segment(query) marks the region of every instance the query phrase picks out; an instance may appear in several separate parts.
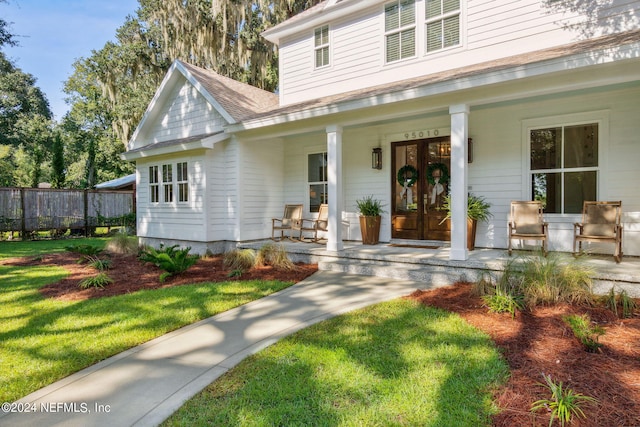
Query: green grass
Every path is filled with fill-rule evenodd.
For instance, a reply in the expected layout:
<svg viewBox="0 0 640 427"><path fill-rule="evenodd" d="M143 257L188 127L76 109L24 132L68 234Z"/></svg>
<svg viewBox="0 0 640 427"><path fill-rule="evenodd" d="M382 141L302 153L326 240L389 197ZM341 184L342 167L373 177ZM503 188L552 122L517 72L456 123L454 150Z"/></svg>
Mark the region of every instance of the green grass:
<svg viewBox="0 0 640 427"><path fill-rule="evenodd" d="M165 422L165 426L205 426L214 425L237 426L331 426L335 425L356 426L409 425L432 426L491 426L490 416L497 411L492 401L491 392L507 380L508 368L488 336L469 325L457 315L433 308L425 307L406 299L380 304L323 322L301 331L246 359L191 400Z"/></svg>
<svg viewBox="0 0 640 427"><path fill-rule="evenodd" d="M71 302L66 302L43 298L37 289L64 278L68 274L63 268L44 266L18 267L0 265L0 366L0 401L13 401L74 372L124 350L186 325L246 303L287 287L292 284L274 281L232 281L221 283L208 283L145 291L113 297ZM15 256L36 256L48 252L61 251L70 241L39 241L35 242L0 242L0 259ZM104 245L104 239L80 239L74 242Z"/></svg>
<svg viewBox="0 0 640 427"><path fill-rule="evenodd" d="M32 257L48 253L61 252L66 251L65 247L75 245L91 245L99 248L103 248L108 240L107 238L75 238L64 240L47 240L25 241L0 241L0 259L15 257Z"/></svg>

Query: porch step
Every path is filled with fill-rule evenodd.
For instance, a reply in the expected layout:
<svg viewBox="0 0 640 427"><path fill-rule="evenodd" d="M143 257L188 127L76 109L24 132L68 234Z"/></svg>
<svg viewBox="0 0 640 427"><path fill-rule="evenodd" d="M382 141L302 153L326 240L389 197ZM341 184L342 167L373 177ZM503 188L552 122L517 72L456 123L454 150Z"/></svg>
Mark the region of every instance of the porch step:
<svg viewBox="0 0 640 427"><path fill-rule="evenodd" d="M428 283L431 286L443 286L452 284L459 281L477 281L481 277L482 271L477 269L461 268L457 268L449 266L418 264L402 262L375 260L353 259L337 259L333 260L326 260L318 262L318 269L324 271L329 271L404 280L409 280Z"/></svg>

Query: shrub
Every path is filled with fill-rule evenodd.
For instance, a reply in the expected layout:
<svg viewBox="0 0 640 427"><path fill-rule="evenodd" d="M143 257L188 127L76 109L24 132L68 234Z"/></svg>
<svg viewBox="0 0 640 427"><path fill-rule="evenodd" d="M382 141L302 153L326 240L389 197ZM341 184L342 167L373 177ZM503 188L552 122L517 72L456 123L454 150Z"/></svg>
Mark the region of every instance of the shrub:
<svg viewBox="0 0 640 427"><path fill-rule="evenodd" d="M623 318L628 318L633 317L634 313L637 308L637 304L634 299L629 296L626 290L622 290L617 296L614 289L615 288L611 288L605 299L606 306L618 317Z"/></svg>
<svg viewBox="0 0 640 427"><path fill-rule="evenodd" d="M101 259L97 257L88 257L88 265L93 268L99 271L103 271L108 270L111 266L111 260L105 259Z"/></svg>
<svg viewBox="0 0 640 427"><path fill-rule="evenodd" d="M255 252L251 249L234 249L224 253L223 258L223 264L225 269L233 271L240 271L241 273L250 269L254 267L256 261L256 257Z"/></svg>
<svg viewBox="0 0 640 427"><path fill-rule="evenodd" d="M65 246L65 249L69 252L76 253L82 255L82 256L79 262L89 261L91 257L96 257L103 253L103 249L99 248L99 247L87 244L75 244L73 245Z"/></svg>
<svg viewBox="0 0 640 427"><path fill-rule="evenodd" d="M287 254L286 250L283 245L278 245L269 243L262 246L257 253L255 262L257 266L270 265L276 269L287 270L293 270L297 267L290 259Z"/></svg>
<svg viewBox="0 0 640 427"><path fill-rule="evenodd" d="M107 285L113 283L113 279L103 272L102 272L94 276L83 279L79 284L80 289L86 289L92 287L99 288L103 288Z"/></svg>
<svg viewBox="0 0 640 427"><path fill-rule="evenodd" d="M603 328L597 325L593 326L588 315L584 314L582 315L571 315L563 317L563 319L570 327L577 338L585 347L588 352L597 352L602 345L598 342L600 336L604 335L605 332Z"/></svg>
<svg viewBox="0 0 640 427"><path fill-rule="evenodd" d="M137 236L131 236L124 231L119 231L107 242L106 249L111 252L121 254L137 254L139 250L139 245Z"/></svg>
<svg viewBox="0 0 640 427"><path fill-rule="evenodd" d="M513 295L503 291L498 288L495 294L491 295L486 295L482 297L489 310L496 313L501 313L506 312L510 314L512 318L515 317L516 310L521 310L525 307L521 297L517 295Z"/></svg>
<svg viewBox="0 0 640 427"><path fill-rule="evenodd" d="M542 375L547 384L539 384L548 388L551 392L551 398L538 400L532 404L531 411L534 412L540 409L551 409L551 417L549 425L551 427L556 417L562 427L566 423L570 423L573 416L579 416L586 419L586 416L580 407L583 402L595 402L597 399L574 392L572 389L563 389L563 382L556 383L552 380L550 375Z"/></svg>
<svg viewBox="0 0 640 427"><path fill-rule="evenodd" d="M164 282L167 278L185 271L197 262L199 256L193 255L189 255L190 247L182 249L177 249L179 245L175 245L166 247L161 244L159 249L148 247L143 249L139 257L142 262L147 262L155 265L165 271L160 276L160 283Z"/></svg>
<svg viewBox="0 0 640 427"><path fill-rule="evenodd" d="M550 253L547 257L541 255L524 257L510 261L505 270L501 279L504 283L503 288L511 294L523 295L525 306L530 308L538 305L562 303L561 302L576 304L585 303L590 305L593 301L591 271L577 260L567 257L563 258L557 254Z"/></svg>

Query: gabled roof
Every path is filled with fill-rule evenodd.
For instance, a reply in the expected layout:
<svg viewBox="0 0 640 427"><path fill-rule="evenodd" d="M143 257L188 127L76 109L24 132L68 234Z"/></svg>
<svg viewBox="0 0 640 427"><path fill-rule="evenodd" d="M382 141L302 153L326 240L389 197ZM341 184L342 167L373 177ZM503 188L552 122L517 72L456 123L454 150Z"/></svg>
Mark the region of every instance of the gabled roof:
<svg viewBox="0 0 640 427"><path fill-rule="evenodd" d="M96 189L120 189L127 186L134 185L136 181L136 174L135 173L128 175L108 181L97 184L95 186Z"/></svg>
<svg viewBox="0 0 640 427"><path fill-rule="evenodd" d="M146 128L154 125L154 120L162 110L176 84L180 84L180 78L186 79L214 108L229 124L238 123L250 117L272 110L278 106L278 95L220 75L214 71L208 70L176 60L171 66L155 94L140 122L133 134L131 141L137 141L140 136L144 134Z"/></svg>
<svg viewBox="0 0 640 427"><path fill-rule="evenodd" d="M204 69L193 65L178 61L204 88L234 120L238 122L250 117L269 111L278 106L279 97L275 94L235 80L221 75L213 71Z"/></svg>

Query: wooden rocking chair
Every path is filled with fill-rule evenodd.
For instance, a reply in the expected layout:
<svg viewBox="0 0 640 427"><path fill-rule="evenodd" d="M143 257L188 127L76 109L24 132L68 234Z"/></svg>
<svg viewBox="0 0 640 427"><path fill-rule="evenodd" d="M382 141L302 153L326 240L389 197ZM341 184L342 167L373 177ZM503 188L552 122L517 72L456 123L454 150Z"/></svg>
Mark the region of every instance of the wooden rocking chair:
<svg viewBox="0 0 640 427"><path fill-rule="evenodd" d="M583 202L582 222L574 224L574 237L573 252L575 256L578 252L576 251L576 242L578 245L578 251L582 251L582 241L614 243L615 247L613 256L617 263L621 262L623 254L622 251L622 235L623 227L621 223L622 210L621 201L587 201Z"/></svg>
<svg viewBox="0 0 640 427"><path fill-rule="evenodd" d="M290 232L299 230L302 218L303 204L286 204L282 218L272 218L272 240L279 241L284 239L286 229ZM278 229L280 232L280 237L276 239L275 234ZM290 234L289 234L288 238L293 240Z"/></svg>
<svg viewBox="0 0 640 427"><path fill-rule="evenodd" d="M313 236L310 242L316 243L321 239L317 237L319 231L327 231L328 223L328 212L329 212L327 204L321 204L319 208L318 217L314 219L302 219L300 230L300 241L305 241L303 235L304 232L312 232Z"/></svg>
<svg viewBox="0 0 640 427"><path fill-rule="evenodd" d="M512 201L511 205L510 220L508 226L509 233L508 246L508 253L510 257L512 253L512 239L529 240L540 240L542 243L542 252L545 257L547 253L547 245L548 225L543 218L543 207L541 201Z"/></svg>

